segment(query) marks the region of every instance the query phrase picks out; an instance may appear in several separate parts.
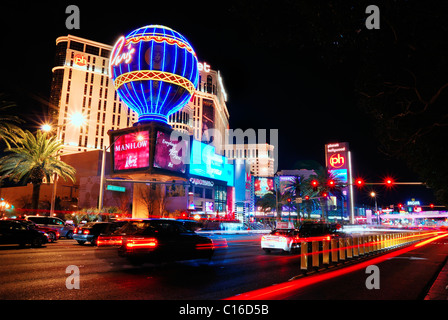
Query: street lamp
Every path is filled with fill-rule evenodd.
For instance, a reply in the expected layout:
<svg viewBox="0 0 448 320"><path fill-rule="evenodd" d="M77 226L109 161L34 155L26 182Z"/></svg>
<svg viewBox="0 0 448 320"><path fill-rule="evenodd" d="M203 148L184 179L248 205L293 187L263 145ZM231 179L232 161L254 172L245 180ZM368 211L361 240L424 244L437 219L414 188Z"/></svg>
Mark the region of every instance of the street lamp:
<svg viewBox="0 0 448 320"><path fill-rule="evenodd" d="M79 127L83 126L86 122L84 115L81 113L73 113L69 118L69 122L77 127ZM45 132L51 132L55 127L56 129L56 134L57 140L62 140L61 133L62 135L62 130L59 129L64 126L65 126L65 124L61 125L54 126L54 127L51 125L46 123L41 126L41 130ZM56 173L54 173L54 178L52 194L51 198L50 215L50 216L54 216L56 194L57 184L58 177Z"/></svg>
<svg viewBox="0 0 448 320"><path fill-rule="evenodd" d="M374 197L375 203L375 212L377 215L377 222L379 225L379 214L377 213L378 209L377 204L377 199L376 194L373 190L371 193L370 191L370 195L373 199Z"/></svg>

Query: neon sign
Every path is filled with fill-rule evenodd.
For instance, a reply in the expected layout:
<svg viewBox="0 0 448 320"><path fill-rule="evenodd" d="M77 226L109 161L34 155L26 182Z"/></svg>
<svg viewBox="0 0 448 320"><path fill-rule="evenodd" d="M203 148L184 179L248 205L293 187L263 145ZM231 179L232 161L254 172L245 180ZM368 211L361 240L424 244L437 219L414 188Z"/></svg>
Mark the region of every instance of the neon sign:
<svg viewBox="0 0 448 320"><path fill-rule="evenodd" d="M198 61L198 70L201 71L210 72L211 68L210 70L210 64L209 66L206 62L202 63L199 63Z"/></svg>
<svg viewBox="0 0 448 320"><path fill-rule="evenodd" d="M159 25L149 25L137 29L118 39L111 53L109 68L109 74L113 82L115 89L120 97L121 101L138 114L140 123L145 122L157 121L168 124L168 117L182 108L188 103L195 91L199 78L198 63L196 55L192 47L184 36L167 27ZM203 64L202 68L209 70L210 66Z"/></svg>
<svg viewBox="0 0 448 320"><path fill-rule="evenodd" d="M112 51L110 63L110 70L109 74L111 78L112 76L112 66L117 66L123 62L127 64L131 62L135 50L136 49L132 48L131 44L128 44L127 48L127 52L122 52L125 44L126 40L124 36L121 36L115 45Z"/></svg>
<svg viewBox="0 0 448 320"><path fill-rule="evenodd" d="M85 57L83 56L85 55L80 54L76 54L74 57L74 63L77 65L82 67L86 65L87 63L87 61Z"/></svg>
<svg viewBox="0 0 448 320"><path fill-rule="evenodd" d="M334 154L329 158L329 162L332 167L336 168L340 168L345 165L345 157L338 153L339 154Z"/></svg>

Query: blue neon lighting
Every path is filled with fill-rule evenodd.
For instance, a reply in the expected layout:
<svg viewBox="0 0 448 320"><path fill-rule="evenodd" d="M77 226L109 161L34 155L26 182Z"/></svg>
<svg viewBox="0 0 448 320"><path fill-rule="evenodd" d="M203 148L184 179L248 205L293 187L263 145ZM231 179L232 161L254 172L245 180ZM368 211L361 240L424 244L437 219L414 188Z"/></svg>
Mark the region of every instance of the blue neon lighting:
<svg viewBox="0 0 448 320"><path fill-rule="evenodd" d="M158 25L149 25L132 31L125 37L126 43L118 54L127 53L129 43L135 51L130 61L121 60L116 64L112 65L111 77L116 85L117 78L131 75L126 81L118 85L117 92L123 102L139 115L139 122L155 119L166 123L169 116L183 108L192 97L192 87L197 88L199 76L197 58L191 45L181 34L169 28ZM190 85L185 84L186 80Z"/></svg>

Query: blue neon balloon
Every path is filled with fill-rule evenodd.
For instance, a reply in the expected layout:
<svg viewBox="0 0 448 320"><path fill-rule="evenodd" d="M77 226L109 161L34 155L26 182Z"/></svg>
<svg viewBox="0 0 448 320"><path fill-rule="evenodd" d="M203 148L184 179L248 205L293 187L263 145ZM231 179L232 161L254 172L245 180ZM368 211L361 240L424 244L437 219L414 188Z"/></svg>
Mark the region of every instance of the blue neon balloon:
<svg viewBox="0 0 448 320"><path fill-rule="evenodd" d="M190 100L198 84L198 62L195 52L185 37L168 27L157 25L149 25L130 32L126 37L122 36L116 43L111 53L109 74L113 80L115 88L122 101L139 115L139 122L156 121L167 123L169 115L178 111Z"/></svg>

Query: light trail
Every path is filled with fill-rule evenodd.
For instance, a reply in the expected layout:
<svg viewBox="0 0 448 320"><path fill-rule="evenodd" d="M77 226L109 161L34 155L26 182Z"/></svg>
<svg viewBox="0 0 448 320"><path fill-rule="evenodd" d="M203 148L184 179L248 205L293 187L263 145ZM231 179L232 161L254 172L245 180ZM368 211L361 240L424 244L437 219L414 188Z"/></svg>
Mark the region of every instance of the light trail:
<svg viewBox="0 0 448 320"><path fill-rule="evenodd" d="M225 300L278 300L287 297L302 288L330 279L350 273L368 267L366 266L377 264L392 258L406 253L412 250L426 245L437 240L448 236L448 233L444 233L418 243L380 256L360 263L337 270L311 276L300 279L274 285L269 287L258 289L234 296L224 299Z"/></svg>

